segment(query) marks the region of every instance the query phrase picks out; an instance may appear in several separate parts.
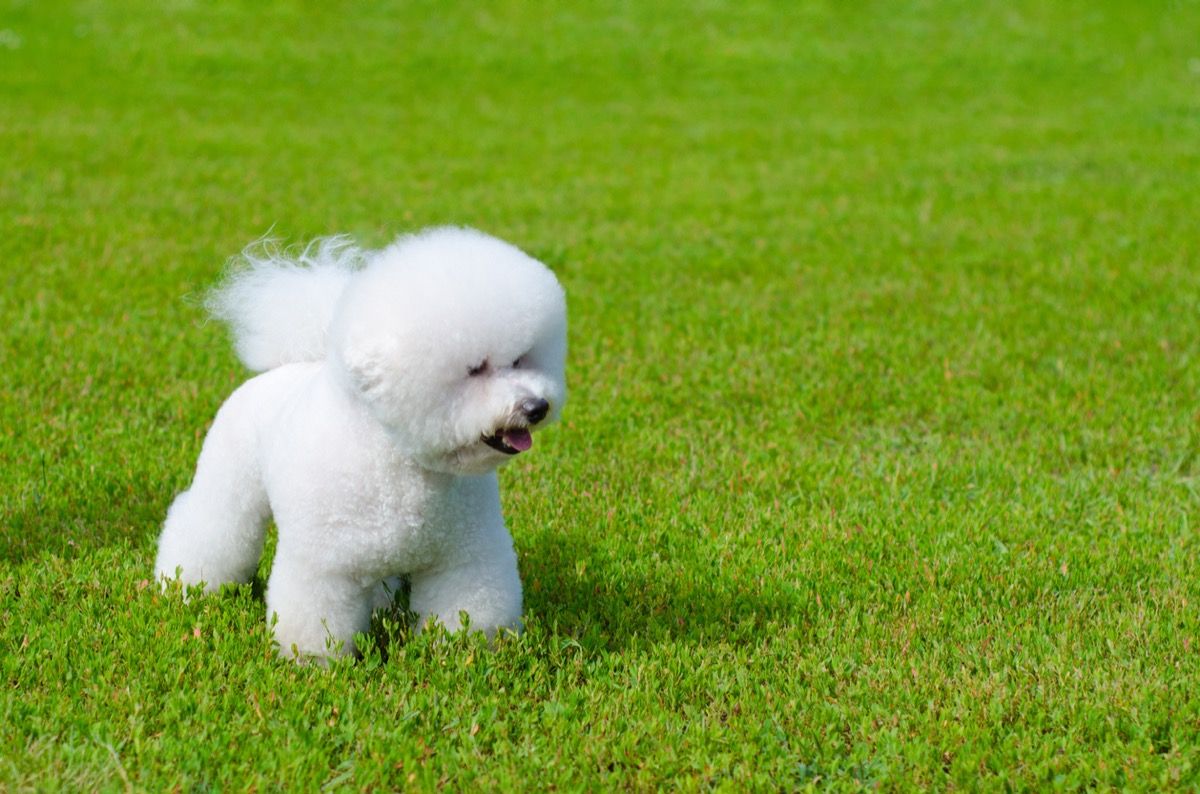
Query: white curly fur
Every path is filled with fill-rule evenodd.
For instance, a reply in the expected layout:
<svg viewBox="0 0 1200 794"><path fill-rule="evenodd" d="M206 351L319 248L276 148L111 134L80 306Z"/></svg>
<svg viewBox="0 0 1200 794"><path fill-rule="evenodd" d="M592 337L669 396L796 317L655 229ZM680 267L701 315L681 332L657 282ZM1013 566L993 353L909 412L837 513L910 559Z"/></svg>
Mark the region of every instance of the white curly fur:
<svg viewBox="0 0 1200 794"><path fill-rule="evenodd" d="M325 356L327 331L331 322L335 305L349 279L365 263L365 253L344 235L315 240L296 255L290 256L268 239L245 249L224 283L209 294L205 304L210 313L232 327L237 355L250 370L261 372L289 363L322 360Z"/></svg>
<svg viewBox="0 0 1200 794"><path fill-rule="evenodd" d="M454 631L466 613L472 627L489 633L520 626L521 590L512 542L502 518L495 469L532 444L531 432L555 420L566 396L563 375L566 323L564 294L548 268L507 243L469 229L440 228L403 238L380 252L364 252L342 237L318 241L292 259L268 247L243 254L244 263L209 300L213 313L231 325L238 354L250 369L267 371L240 386L221 407L203 445L192 486L173 501L160 538L156 575L211 589L252 578L262 551L265 521L273 514L280 536L265 598L281 653L318 656L354 652L354 633L364 631L388 581L408 575L411 606L424 622L435 619Z"/></svg>

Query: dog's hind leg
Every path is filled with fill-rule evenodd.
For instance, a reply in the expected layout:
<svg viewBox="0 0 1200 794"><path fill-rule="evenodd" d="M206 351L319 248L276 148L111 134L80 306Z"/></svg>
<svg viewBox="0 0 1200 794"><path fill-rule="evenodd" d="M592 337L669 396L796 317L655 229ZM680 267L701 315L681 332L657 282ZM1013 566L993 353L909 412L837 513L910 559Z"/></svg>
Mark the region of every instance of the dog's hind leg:
<svg viewBox="0 0 1200 794"><path fill-rule="evenodd" d="M245 405L232 398L219 412L204 443L191 487L177 496L170 508L160 538L155 570L158 577L172 579L178 574L185 585L205 584L205 589L211 591L228 582L247 582L254 576L262 550L269 507L259 468L254 429L246 421Z"/></svg>

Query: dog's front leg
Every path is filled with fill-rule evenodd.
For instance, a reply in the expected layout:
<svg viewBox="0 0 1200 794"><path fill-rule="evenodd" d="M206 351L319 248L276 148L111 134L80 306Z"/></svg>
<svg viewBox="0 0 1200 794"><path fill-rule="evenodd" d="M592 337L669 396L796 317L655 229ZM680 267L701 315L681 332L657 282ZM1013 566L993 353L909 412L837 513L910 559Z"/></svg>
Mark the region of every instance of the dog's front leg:
<svg viewBox="0 0 1200 794"><path fill-rule="evenodd" d="M501 629L519 631L521 627L522 593L515 552L506 530L501 529L489 542L471 550L470 555L454 564L414 574L411 578L410 606L419 617L421 627L435 619L451 632L461 629L463 625L460 615L464 613L469 617L469 629L484 632L490 640Z"/></svg>
<svg viewBox="0 0 1200 794"><path fill-rule="evenodd" d="M266 596L268 621L274 620L274 636L281 655L287 657L326 657L352 654L356 652L354 635L369 630L372 605L373 589L344 576L313 570L301 562L277 555L268 584Z"/></svg>

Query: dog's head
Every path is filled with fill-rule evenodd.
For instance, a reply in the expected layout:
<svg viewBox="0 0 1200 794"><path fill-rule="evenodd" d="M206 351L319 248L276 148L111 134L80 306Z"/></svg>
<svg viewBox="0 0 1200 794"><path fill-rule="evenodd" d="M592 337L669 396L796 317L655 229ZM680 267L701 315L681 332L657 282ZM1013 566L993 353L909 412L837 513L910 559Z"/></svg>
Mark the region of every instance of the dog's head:
<svg viewBox="0 0 1200 794"><path fill-rule="evenodd" d="M380 253L352 279L338 305L331 333L332 355L348 386L359 394L407 455L430 469L460 473L479 473L493 469L532 447L532 433L557 419L566 395L563 370L566 348L565 296L556 278L546 267L509 244L476 231L444 227L402 239Z"/></svg>

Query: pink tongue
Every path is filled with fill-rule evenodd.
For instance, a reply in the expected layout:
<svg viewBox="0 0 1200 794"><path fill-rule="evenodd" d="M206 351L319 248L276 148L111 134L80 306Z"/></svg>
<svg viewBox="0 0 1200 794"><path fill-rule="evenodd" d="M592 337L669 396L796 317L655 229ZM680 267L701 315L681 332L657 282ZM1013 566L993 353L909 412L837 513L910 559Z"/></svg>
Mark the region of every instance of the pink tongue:
<svg viewBox="0 0 1200 794"><path fill-rule="evenodd" d="M525 429L504 430L503 435L505 443L509 446L519 451L524 451L530 449L532 445L532 437L529 431Z"/></svg>

